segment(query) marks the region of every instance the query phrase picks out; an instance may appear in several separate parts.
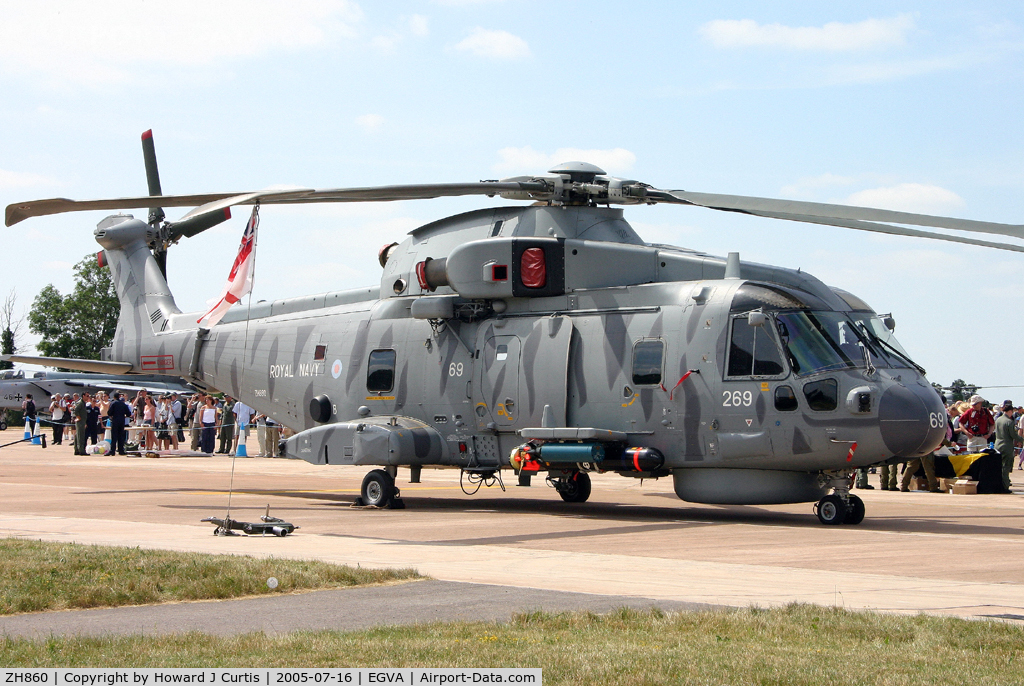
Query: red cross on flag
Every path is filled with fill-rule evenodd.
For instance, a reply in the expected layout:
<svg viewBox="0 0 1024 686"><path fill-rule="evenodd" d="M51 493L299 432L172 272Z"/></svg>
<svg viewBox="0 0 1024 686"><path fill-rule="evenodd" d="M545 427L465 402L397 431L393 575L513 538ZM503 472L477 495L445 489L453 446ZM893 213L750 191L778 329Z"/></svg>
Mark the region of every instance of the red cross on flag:
<svg viewBox="0 0 1024 686"><path fill-rule="evenodd" d="M257 205L253 210L242 237L239 249L229 274L224 290L218 299L207 302L212 305L203 317L197 320L200 327L211 328L217 324L230 307L251 291L252 283L254 256L259 218Z"/></svg>

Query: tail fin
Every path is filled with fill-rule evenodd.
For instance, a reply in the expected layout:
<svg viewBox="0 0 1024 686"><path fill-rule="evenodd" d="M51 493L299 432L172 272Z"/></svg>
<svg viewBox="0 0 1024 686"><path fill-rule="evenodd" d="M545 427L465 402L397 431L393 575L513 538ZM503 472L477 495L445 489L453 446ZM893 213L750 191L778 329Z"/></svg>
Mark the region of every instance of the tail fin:
<svg viewBox="0 0 1024 686"><path fill-rule="evenodd" d="M96 240L105 250L100 254L110 268L120 304L120 312L113 342L110 348L104 350L103 359L118 360L138 360L142 342L166 328L169 316L180 313L157 261L150 247L157 239L157 230L130 215L113 215L100 222L95 231Z"/></svg>

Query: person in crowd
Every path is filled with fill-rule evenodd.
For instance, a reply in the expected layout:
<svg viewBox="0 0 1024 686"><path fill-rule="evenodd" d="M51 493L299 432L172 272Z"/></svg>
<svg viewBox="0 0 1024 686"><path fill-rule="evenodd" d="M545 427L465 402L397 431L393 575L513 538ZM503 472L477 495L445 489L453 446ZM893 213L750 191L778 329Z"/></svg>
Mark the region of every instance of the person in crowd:
<svg viewBox="0 0 1024 686"><path fill-rule="evenodd" d="M74 405L72 412L74 419L74 455L85 455L86 433L86 429L88 409L86 404L89 399L89 394L85 393L80 397L75 393L77 399Z"/></svg>
<svg viewBox="0 0 1024 686"><path fill-rule="evenodd" d="M935 474L934 463L935 459L933 453L919 458L914 458L907 463L905 469L900 485L899 490L903 492L908 492L910 482L918 469L923 467L929 490L936 493L942 492L939 486L938 480ZM895 465L892 470L896 470Z"/></svg>
<svg viewBox="0 0 1024 686"><path fill-rule="evenodd" d="M213 396L206 397L206 403L199 411L202 430L201 449L203 453L210 454L214 453L217 431L217 419L218 411Z"/></svg>
<svg viewBox="0 0 1024 686"><path fill-rule="evenodd" d="M255 410L241 401L237 401L234 406L232 411L234 415L237 429L233 438L233 443L231 453L236 455L239 442L243 443L250 436L250 426Z"/></svg>
<svg viewBox="0 0 1024 686"><path fill-rule="evenodd" d="M110 423L111 435L111 442L108 455L116 453L120 455L126 455L125 443L127 422L131 415L131 408L124 399L124 394L117 393L114 400L110 405L108 409L108 415Z"/></svg>
<svg viewBox="0 0 1024 686"><path fill-rule="evenodd" d="M146 404L146 398L147 394L145 390L139 390L130 404L132 418L134 427L127 440L131 442L134 437L134 442L141 448L145 447L146 431L144 427L144 416ZM134 432L134 436L130 435Z"/></svg>
<svg viewBox="0 0 1024 686"><path fill-rule="evenodd" d="M145 429L144 438L144 448L151 450L158 449L156 438L156 434L154 430L156 423L156 405L152 397L147 394L143 399L143 403L142 425Z"/></svg>
<svg viewBox="0 0 1024 686"><path fill-rule="evenodd" d="M279 445L282 435L290 435L289 430L277 422L268 417L267 419L268 435L268 448L271 457L280 457Z"/></svg>
<svg viewBox="0 0 1024 686"><path fill-rule="evenodd" d="M22 403L23 414L26 420L28 420L33 427L37 420L37 409L32 394L26 394L25 399Z"/></svg>
<svg viewBox="0 0 1024 686"><path fill-rule="evenodd" d="M233 412L234 400L229 396L225 396L220 411L219 418L220 424L218 453L225 454L231 454L234 438L235 420L235 416Z"/></svg>
<svg viewBox="0 0 1024 686"><path fill-rule="evenodd" d="M1022 440L1017 431L1013 415L1014 411L1012 401L1007 400L1001 405L1002 413L995 421L994 429L995 441L995 450L1001 455L1002 463L1003 493L1011 493L1011 484L1010 473L1013 469L1014 449L1015 445L1021 444Z"/></svg>
<svg viewBox="0 0 1024 686"><path fill-rule="evenodd" d="M256 430L259 447L258 457L268 457L267 445L268 431L267 433L266 415L259 413L254 416L254 421L256 425Z"/></svg>
<svg viewBox="0 0 1024 686"><path fill-rule="evenodd" d="M183 412L184 408L182 403L177 393L172 393L170 397L171 405L171 411L170 416L175 426L175 438L173 442L176 450L179 442L185 441L184 428L184 416Z"/></svg>
<svg viewBox="0 0 1024 686"><path fill-rule="evenodd" d="M978 395L973 395L969 401L970 409L960 415L960 427L962 432L967 435L967 446L968 450L979 452L985 449L990 441L990 437L993 433L995 424L992 414L984 408L984 399Z"/></svg>
<svg viewBox="0 0 1024 686"><path fill-rule="evenodd" d="M178 446L177 429L173 408L173 401L170 394L164 394L161 399L161 402L158 408L161 413L160 421L161 431L161 441L162 449L167 450L172 449L177 450Z"/></svg>
<svg viewBox="0 0 1024 686"><path fill-rule="evenodd" d="M205 403L206 396L202 393L196 393L189 401L186 419L190 428L190 450L194 452L199 451L201 440L202 430L201 413Z"/></svg>
<svg viewBox="0 0 1024 686"><path fill-rule="evenodd" d="M32 435L35 435L37 422L37 409L32 394L26 394L25 399L22 404L23 415L29 424Z"/></svg>
<svg viewBox="0 0 1024 686"><path fill-rule="evenodd" d="M897 473L898 471L899 462L897 458L890 458L881 464L880 471L881 490L895 491L899 490Z"/></svg>
<svg viewBox="0 0 1024 686"><path fill-rule="evenodd" d="M100 408L98 395L90 400L87 404L86 427L86 439L92 445L96 445L99 437L100 423Z"/></svg>
<svg viewBox="0 0 1024 686"><path fill-rule="evenodd" d="M1017 431L1019 436L1024 440L1024 408L1018 408ZM1018 470L1024 469L1024 449L1022 449L1019 456L1018 465Z"/></svg>
<svg viewBox="0 0 1024 686"><path fill-rule="evenodd" d="M79 393L74 393L67 401L67 407L65 415L66 419L66 430L65 435L69 440L72 445L76 445L76 425L73 413L74 408L80 399Z"/></svg>
<svg viewBox="0 0 1024 686"><path fill-rule="evenodd" d="M64 407L63 396L59 393L55 393L51 399L50 410L53 433L53 437L52 441L54 445L61 445L64 431L63 425L65 412Z"/></svg>

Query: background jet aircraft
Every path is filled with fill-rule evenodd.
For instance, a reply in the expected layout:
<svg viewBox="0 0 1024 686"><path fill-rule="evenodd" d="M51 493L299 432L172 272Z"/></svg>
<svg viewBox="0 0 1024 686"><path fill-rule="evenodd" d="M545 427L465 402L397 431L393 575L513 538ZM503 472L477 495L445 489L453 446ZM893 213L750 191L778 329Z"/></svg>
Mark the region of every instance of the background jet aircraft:
<svg viewBox="0 0 1024 686"><path fill-rule="evenodd" d="M154 375L117 375L70 372L35 371L18 369L0 371L0 411L10 409L20 410L26 394L31 394L39 410L44 412L53 393L94 393L98 391L123 391L129 393L144 389L154 392L191 392L191 388L177 377Z"/></svg>

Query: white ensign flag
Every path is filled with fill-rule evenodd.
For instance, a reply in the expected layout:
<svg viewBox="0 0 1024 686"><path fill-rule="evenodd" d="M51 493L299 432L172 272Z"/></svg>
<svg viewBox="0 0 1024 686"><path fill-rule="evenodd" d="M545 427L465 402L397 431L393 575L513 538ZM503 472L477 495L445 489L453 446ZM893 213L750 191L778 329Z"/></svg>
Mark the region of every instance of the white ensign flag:
<svg viewBox="0 0 1024 686"><path fill-rule="evenodd" d="M197 321L202 328L210 328L217 324L230 307L252 290L252 273L259 215L258 216L259 205L253 208L252 213L244 231L238 252L230 271L226 285L220 297L216 300L208 301L212 306L206 314Z"/></svg>

